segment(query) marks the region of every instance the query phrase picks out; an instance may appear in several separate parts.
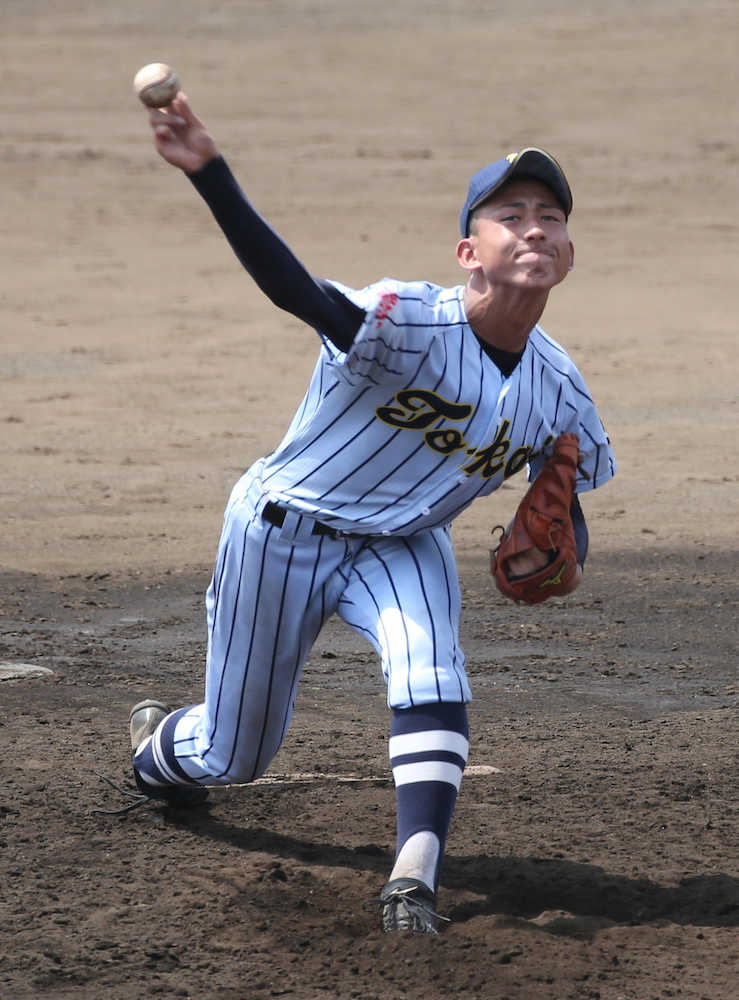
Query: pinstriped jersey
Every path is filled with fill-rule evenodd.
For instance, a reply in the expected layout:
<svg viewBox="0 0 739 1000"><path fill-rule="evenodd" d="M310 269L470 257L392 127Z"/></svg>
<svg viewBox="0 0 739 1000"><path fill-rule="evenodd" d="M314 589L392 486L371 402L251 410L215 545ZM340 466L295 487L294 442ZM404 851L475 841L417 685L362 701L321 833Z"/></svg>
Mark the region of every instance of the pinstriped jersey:
<svg viewBox="0 0 739 1000"><path fill-rule="evenodd" d="M560 432L578 433L583 460L576 485L578 492L601 486L616 472L610 442L582 377L565 350L537 325L530 333L523 356L507 378L485 352L468 323L464 307L464 286L445 288L426 282L402 282L387 278L359 291L335 285L367 314L350 348L343 353L325 336L307 393L279 447L264 460L262 481L265 492L276 502L347 532L375 534L408 534L450 522L477 497L493 492L507 478L525 469L533 480Z"/></svg>

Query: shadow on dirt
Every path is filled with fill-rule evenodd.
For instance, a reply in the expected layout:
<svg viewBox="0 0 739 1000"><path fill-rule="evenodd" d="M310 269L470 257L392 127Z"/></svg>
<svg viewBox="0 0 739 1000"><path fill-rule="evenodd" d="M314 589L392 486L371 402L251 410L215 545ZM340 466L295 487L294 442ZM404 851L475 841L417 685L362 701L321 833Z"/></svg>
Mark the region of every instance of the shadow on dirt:
<svg viewBox="0 0 739 1000"><path fill-rule="evenodd" d="M484 856L468 857L448 856L441 878L442 889L475 894L478 898L462 901L447 912L456 924L481 916L500 915L516 922L551 915L532 924L557 935L588 937L600 927L616 924L634 925L657 922L699 926L739 927L739 879L725 874L704 875L682 879L677 886L663 886L649 880L614 875L597 866L560 859ZM229 844L245 852L266 853L279 858L320 865L375 872L384 878L392 865L392 853L372 844L349 848L309 842L261 828L240 828L216 818L206 809L199 809L196 815L164 809L165 823L186 829L200 837Z"/></svg>
<svg viewBox="0 0 739 1000"><path fill-rule="evenodd" d="M561 859L477 856L473 858L448 858L443 881L448 888L469 890L485 894L485 899L465 902L456 907L451 915L455 921L464 921L483 914L507 914L528 919L546 911L564 911L570 915L593 917L620 924L636 924L660 921L692 925L739 926L739 880L725 874L707 875L682 879L677 886L663 886L646 879L635 879L611 874L599 867Z"/></svg>

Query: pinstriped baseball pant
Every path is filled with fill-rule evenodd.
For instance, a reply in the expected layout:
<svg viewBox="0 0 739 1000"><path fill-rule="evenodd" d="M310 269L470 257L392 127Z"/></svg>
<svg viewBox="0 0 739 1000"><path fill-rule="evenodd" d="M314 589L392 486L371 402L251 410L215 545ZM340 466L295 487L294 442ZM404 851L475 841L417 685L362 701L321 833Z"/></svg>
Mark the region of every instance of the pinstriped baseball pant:
<svg viewBox="0 0 739 1000"><path fill-rule="evenodd" d="M178 711L155 737L154 757L170 780L214 785L249 782L265 772L285 737L290 722L303 665L324 622L334 612L371 643L379 655L390 707L403 708L438 702L467 702L471 697L459 641L460 594L450 535L444 527L409 537L336 538L312 534L313 521L289 511L281 528L265 522L260 513L266 499L247 476L235 488L226 511L214 574L206 598L208 638L204 703Z"/></svg>

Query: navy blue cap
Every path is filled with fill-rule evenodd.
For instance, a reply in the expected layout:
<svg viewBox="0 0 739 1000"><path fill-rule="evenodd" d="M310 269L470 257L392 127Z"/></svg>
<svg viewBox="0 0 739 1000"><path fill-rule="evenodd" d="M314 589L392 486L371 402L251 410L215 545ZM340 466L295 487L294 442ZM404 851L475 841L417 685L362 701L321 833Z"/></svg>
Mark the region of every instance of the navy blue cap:
<svg viewBox="0 0 739 1000"><path fill-rule="evenodd" d="M530 178L538 181L550 188L568 217L572 209L572 194L562 168L552 156L544 150L530 147L516 153L511 153L496 162L484 167L471 178L468 194L460 216L460 229L463 237L469 236L469 220L471 213L486 200L505 182L515 178Z"/></svg>

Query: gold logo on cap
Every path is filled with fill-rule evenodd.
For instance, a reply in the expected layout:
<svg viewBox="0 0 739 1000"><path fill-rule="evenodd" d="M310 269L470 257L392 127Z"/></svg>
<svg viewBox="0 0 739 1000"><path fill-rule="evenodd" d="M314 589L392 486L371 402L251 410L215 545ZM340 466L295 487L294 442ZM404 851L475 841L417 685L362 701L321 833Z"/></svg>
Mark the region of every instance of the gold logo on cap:
<svg viewBox="0 0 739 1000"><path fill-rule="evenodd" d="M519 154L515 152L514 152L507 154L505 158L509 163L513 163L515 161Z"/></svg>

